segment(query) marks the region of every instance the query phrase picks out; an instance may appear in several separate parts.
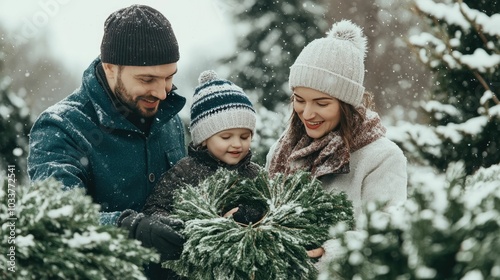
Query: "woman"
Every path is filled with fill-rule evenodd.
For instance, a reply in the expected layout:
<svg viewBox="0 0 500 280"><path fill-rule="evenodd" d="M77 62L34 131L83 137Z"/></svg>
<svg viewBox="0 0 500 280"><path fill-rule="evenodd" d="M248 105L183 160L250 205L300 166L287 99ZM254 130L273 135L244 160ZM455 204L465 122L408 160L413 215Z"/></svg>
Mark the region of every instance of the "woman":
<svg viewBox="0 0 500 280"><path fill-rule="evenodd" d="M267 157L266 167L271 175L278 173L291 174L299 170L306 170L321 181L326 190L337 192L344 191L353 202L355 218L362 212L362 207L369 201L377 200L386 202L388 208L401 205L407 198L407 182L406 159L399 147L385 137L385 130L377 113L370 110L368 97L363 86L364 72L364 60L366 49L366 40L360 28L351 22L344 20L333 25L327 37L314 40L303 49L290 70L289 83L292 92L293 110L289 126L280 138L271 148ZM328 243L321 248L307 252L312 257L318 257L328 253Z"/></svg>

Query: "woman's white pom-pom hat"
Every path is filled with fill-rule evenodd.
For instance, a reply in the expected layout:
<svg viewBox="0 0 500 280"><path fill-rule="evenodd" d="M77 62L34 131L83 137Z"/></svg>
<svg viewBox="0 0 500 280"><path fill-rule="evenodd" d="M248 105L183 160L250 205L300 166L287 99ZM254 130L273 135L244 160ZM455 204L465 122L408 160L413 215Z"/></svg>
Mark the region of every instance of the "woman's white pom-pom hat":
<svg viewBox="0 0 500 280"><path fill-rule="evenodd" d="M363 84L364 80L364 60L366 52L367 41L360 27L348 20L342 20L332 26L326 37L314 40L305 47L299 55L290 70L289 85L292 90L296 87L305 87L315 89L354 106L360 105L365 91Z"/></svg>
<svg viewBox="0 0 500 280"><path fill-rule="evenodd" d="M251 102L242 89L230 81L218 78L217 73L212 70L208 70L201 73L198 79L199 85L195 90L193 97L193 103L191 107L191 117L190 128L193 144L198 145L210 137L224 130L235 128L246 128L250 130L254 133L256 124L256 114Z"/></svg>

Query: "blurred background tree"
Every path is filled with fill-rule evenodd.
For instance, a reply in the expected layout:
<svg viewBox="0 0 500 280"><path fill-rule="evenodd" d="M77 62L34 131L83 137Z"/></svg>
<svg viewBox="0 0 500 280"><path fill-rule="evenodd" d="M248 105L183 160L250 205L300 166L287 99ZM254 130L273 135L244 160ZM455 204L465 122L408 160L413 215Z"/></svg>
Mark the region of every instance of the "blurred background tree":
<svg viewBox="0 0 500 280"><path fill-rule="evenodd" d="M28 154L28 136L33 122L41 111L63 98L75 89L78 81L70 71L66 69L58 58L48 55L47 37L40 35L30 41L19 44L14 44L7 35L7 31L0 26L0 34L2 39L0 43L0 164L0 170L5 170L6 165L15 165L18 173L16 177L22 180L26 178L26 158Z"/></svg>
<svg viewBox="0 0 500 280"><path fill-rule="evenodd" d="M7 76L0 75L0 160L0 170L6 171L8 166L15 166L16 177L21 178L26 170L26 157L28 150L28 136L32 123L29 114L30 110L23 98L26 95L24 91L15 92L11 90L11 79ZM0 69L4 66L0 62ZM0 57L5 54L0 52Z"/></svg>

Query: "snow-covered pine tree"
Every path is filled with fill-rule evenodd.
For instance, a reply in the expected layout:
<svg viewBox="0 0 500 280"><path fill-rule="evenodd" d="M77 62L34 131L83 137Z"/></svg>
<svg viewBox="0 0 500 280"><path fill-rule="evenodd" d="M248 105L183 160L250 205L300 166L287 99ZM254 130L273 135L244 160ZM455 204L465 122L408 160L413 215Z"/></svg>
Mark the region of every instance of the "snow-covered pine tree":
<svg viewBox="0 0 500 280"><path fill-rule="evenodd" d="M186 186L176 192L173 209L173 217L185 220L185 226L181 231L187 239L180 260L164 262L165 266L190 279L316 279L317 273L312 261L306 254L306 249L318 248L328 238L328 232L330 227L340 222L347 224L349 230L353 224L353 215L352 204L344 193L334 194L324 192L319 180L311 180L309 173L301 172L289 177L278 175L271 180L263 170L255 180L241 178L234 172L220 170L213 176L208 178L198 186ZM235 207L253 209L247 212L261 214L253 217L249 223L238 219L236 214L232 217L222 217L227 210Z"/></svg>
<svg viewBox="0 0 500 280"><path fill-rule="evenodd" d="M319 279L478 279L500 279L500 165L493 165L488 168L481 168L473 175L466 177L463 162L451 164L446 175L447 183L437 187L424 184L416 188L403 209L390 215L381 211L381 206L374 203L369 204L357 223L357 238L348 238L342 233L332 235L341 239L340 255L320 275Z"/></svg>
<svg viewBox="0 0 500 280"><path fill-rule="evenodd" d="M237 44L234 54L220 61L220 72L226 73L230 80L244 89L249 96L256 96L258 100L253 100L259 117L256 129L256 138L252 145L253 161L264 165L267 152L283 130L284 125L289 116L288 107L290 94L288 86L289 68L305 45L315 39L324 37L330 23L326 19L326 9L323 1L313 0L304 1L300 0L283 1L267 0L259 1L247 0L238 2L222 0L220 6L233 16L235 25Z"/></svg>
<svg viewBox="0 0 500 280"><path fill-rule="evenodd" d="M31 186L20 185L13 180L14 176L9 176L10 180L1 178L0 199L0 236L2 244L9 247L9 252L4 252L0 255L1 279L146 279L143 273L143 265L151 261L159 261L159 255L151 250L141 246L139 241L127 238L127 233L116 227L99 225L99 206L93 203L91 198L85 195L83 189L76 189L63 191L62 186L59 182L52 180L36 183Z"/></svg>
<svg viewBox="0 0 500 280"><path fill-rule="evenodd" d="M415 9L428 25L428 31L411 37L409 41L421 61L431 69L435 76L435 80L431 95L427 102L423 102L422 107L428 115L430 127L426 124L399 124L393 138L405 151L407 156L416 159L422 159L439 170L444 171L450 162L463 161L468 175L481 167L487 167L500 162L500 97L500 28L500 2L484 0L461 0L451 1L415 0Z"/></svg>

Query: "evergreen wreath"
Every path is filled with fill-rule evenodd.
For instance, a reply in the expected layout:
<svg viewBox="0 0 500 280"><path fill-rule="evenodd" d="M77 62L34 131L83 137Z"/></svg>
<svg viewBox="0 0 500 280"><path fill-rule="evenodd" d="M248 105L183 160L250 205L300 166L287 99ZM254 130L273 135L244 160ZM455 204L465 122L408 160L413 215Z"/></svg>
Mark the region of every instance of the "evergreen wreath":
<svg viewBox="0 0 500 280"><path fill-rule="evenodd" d="M329 228L343 221L348 225L345 229L351 229L354 225L352 204L344 193L334 194L323 191L321 182L310 177L310 173L300 172L288 177L279 174L269 180L267 173L263 171L254 179L243 178L233 171L219 170L216 174L206 179L198 186L187 185L175 192L172 216L185 221L184 228L180 229L186 240L183 252L178 260L163 262L164 266L189 279L316 279L317 272L312 259L307 256L306 250L320 247L329 237ZM240 207L234 215L227 218L221 216L234 207ZM238 212L243 212L240 218Z"/></svg>

